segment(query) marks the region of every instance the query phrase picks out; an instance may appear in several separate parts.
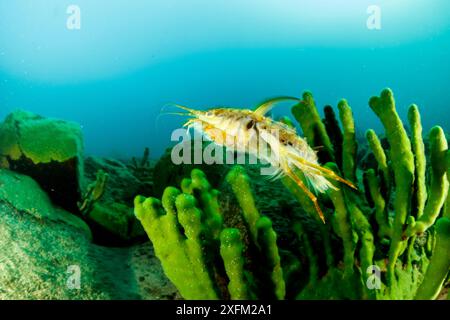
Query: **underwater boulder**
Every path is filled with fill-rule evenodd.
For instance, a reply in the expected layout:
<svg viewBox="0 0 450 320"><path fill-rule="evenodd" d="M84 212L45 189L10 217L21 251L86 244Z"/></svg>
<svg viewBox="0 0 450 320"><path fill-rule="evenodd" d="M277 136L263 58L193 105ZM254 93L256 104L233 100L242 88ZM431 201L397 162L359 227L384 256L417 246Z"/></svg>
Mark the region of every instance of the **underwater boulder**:
<svg viewBox="0 0 450 320"><path fill-rule="evenodd" d="M143 227L136 218L134 214L134 209L120 203L96 203L88 214L87 220L93 230L94 240L96 244L108 246L121 246L128 245L140 239L145 239L145 233Z"/></svg>
<svg viewBox="0 0 450 320"><path fill-rule="evenodd" d="M103 195L87 214L87 221L90 225L93 231L95 243L110 246L117 246L128 245L133 242L145 237L145 233L141 225L134 216L133 198L139 194L151 195L153 190L147 181L142 181L133 175L130 168L120 161L110 158L88 157L85 160L85 182L92 183L96 181L96 174L100 169L107 174L108 178Z"/></svg>
<svg viewBox="0 0 450 320"><path fill-rule="evenodd" d="M43 117L29 112L21 111L16 111L7 116L5 120L0 126L0 166L32 177L47 192L54 203L73 213L78 211L77 202L80 198L80 182L83 170L82 154L83 150L83 140L80 126L75 123Z"/></svg>
<svg viewBox="0 0 450 320"><path fill-rule="evenodd" d="M125 248L107 248L92 243L91 233L85 222L76 216L61 209L52 204L48 196L32 178L4 169L0 169L0 248L1 256L0 279L0 300L44 299L49 300L61 300L74 299L79 300L118 299L177 299L177 291L165 276L159 262L155 257L149 242Z"/></svg>
<svg viewBox="0 0 450 320"><path fill-rule="evenodd" d="M83 233L85 237L90 239L92 236L89 228L83 220L72 214L64 210L53 205L49 197L32 178L6 169L0 169L0 203L4 203L13 208L18 212L30 215L44 224L50 221L54 223L67 225Z"/></svg>
<svg viewBox="0 0 450 320"><path fill-rule="evenodd" d="M139 194L148 193L153 191L153 170L155 163L150 157L150 148L146 147L141 158L132 157L130 161L127 162L127 167L131 172L141 183L140 188L143 191Z"/></svg>
<svg viewBox="0 0 450 320"><path fill-rule="evenodd" d="M127 166L122 162L116 159L95 157L90 156L84 159L85 182L90 183L96 180L96 175L99 170L101 170L108 174L108 180L107 187L101 201L104 202L117 202L126 204L131 207L133 207L133 202L136 195L143 194L148 196L152 194L153 191L152 186L149 186L148 182L143 182L135 176Z"/></svg>

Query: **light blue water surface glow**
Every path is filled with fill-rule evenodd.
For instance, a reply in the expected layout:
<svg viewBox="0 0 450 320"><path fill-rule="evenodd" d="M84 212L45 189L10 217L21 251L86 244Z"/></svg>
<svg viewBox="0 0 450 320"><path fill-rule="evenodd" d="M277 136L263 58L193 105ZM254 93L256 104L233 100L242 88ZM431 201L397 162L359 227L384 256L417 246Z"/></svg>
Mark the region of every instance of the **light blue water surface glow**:
<svg viewBox="0 0 450 320"><path fill-rule="evenodd" d="M344 96L353 108L358 128L362 131L370 127L381 130L379 122L367 105L369 97L379 93L382 88L391 87L394 91L399 112L405 120L408 105L415 102L421 109L425 130L438 123L448 132L450 128L450 0L318 0L312 1L290 0L122 0L0 0L0 118L19 108L45 115L79 122L83 127L87 154L124 157L141 154L144 146L149 146L154 156L160 155L170 142L170 133L182 124L183 119L175 116L164 116L156 123L156 119L164 105L174 102L202 109L219 105L242 107L251 107L267 97L282 95L300 96L302 91L311 89L319 106L334 105ZM70 30L66 28L67 8L72 3L81 8L81 30ZM378 5L381 9L381 30L369 30L366 26L368 5ZM289 114L288 106L281 106L275 114Z"/></svg>

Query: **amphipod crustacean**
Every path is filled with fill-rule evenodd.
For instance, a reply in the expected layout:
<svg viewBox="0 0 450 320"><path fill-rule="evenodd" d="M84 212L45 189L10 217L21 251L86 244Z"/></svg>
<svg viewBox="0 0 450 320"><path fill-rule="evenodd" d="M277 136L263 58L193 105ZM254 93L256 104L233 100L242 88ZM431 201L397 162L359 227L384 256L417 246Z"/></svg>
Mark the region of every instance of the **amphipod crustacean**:
<svg viewBox="0 0 450 320"><path fill-rule="evenodd" d="M275 168L274 177L288 176L301 188L312 201L319 216L325 222L323 213L313 192L310 188L319 193L323 193L330 188L337 189L328 179L338 181L356 189L352 183L342 178L329 169L323 167L319 164L317 154L302 137L298 136L294 129L265 115L271 110L275 103L289 100L300 101L296 98L290 97L279 97L262 102L255 110L244 109L222 108L210 109L206 111L196 110L180 105L175 106L187 112L182 114L191 117L183 126L190 128L194 127L218 145L223 146L239 152L243 152L254 156L269 163ZM303 173L309 188L296 173L297 169ZM265 152L261 152L261 146L265 146Z"/></svg>

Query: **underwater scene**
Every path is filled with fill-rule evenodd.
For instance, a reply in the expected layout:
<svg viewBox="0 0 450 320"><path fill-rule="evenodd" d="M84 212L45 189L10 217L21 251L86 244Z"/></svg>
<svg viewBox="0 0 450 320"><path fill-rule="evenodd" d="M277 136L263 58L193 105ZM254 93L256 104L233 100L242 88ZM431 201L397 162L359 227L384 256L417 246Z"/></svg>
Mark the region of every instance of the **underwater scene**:
<svg viewBox="0 0 450 320"><path fill-rule="evenodd" d="M16 0L0 0L0 300L450 300L450 153L448 149L450 126L450 2L443 0L209 0Z"/></svg>

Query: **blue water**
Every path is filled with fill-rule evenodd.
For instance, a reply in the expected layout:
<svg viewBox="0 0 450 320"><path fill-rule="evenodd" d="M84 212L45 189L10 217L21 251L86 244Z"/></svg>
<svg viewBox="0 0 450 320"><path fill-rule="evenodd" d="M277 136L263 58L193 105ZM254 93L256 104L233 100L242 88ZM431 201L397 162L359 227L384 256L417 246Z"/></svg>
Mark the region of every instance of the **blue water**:
<svg viewBox="0 0 450 320"><path fill-rule="evenodd" d="M381 130L379 122L367 105L367 100L387 86L393 89L400 115L405 119L408 106L413 102L420 106L425 131L437 123L450 132L450 2L443 0L399 0L395 1L337 0L304 1L298 0L210 0L132 0L70 0L0 0L0 118L19 108L50 116L79 122L83 128L87 154L122 157L141 154L144 147L149 146L154 156L160 155L170 143L170 133L182 124L183 119L176 116L163 116L156 121L162 107L168 103L175 102L197 108L205 108L220 105L243 107L251 107L266 98L278 95L299 95L305 90L312 91L320 108L326 104L336 105L339 99L345 97L353 108L358 128L361 132L370 127ZM67 7L73 3L81 9L81 28L77 30L66 29ZM369 30L366 25L368 5L378 5L381 10L381 30ZM288 106L281 106L275 114L289 114Z"/></svg>

